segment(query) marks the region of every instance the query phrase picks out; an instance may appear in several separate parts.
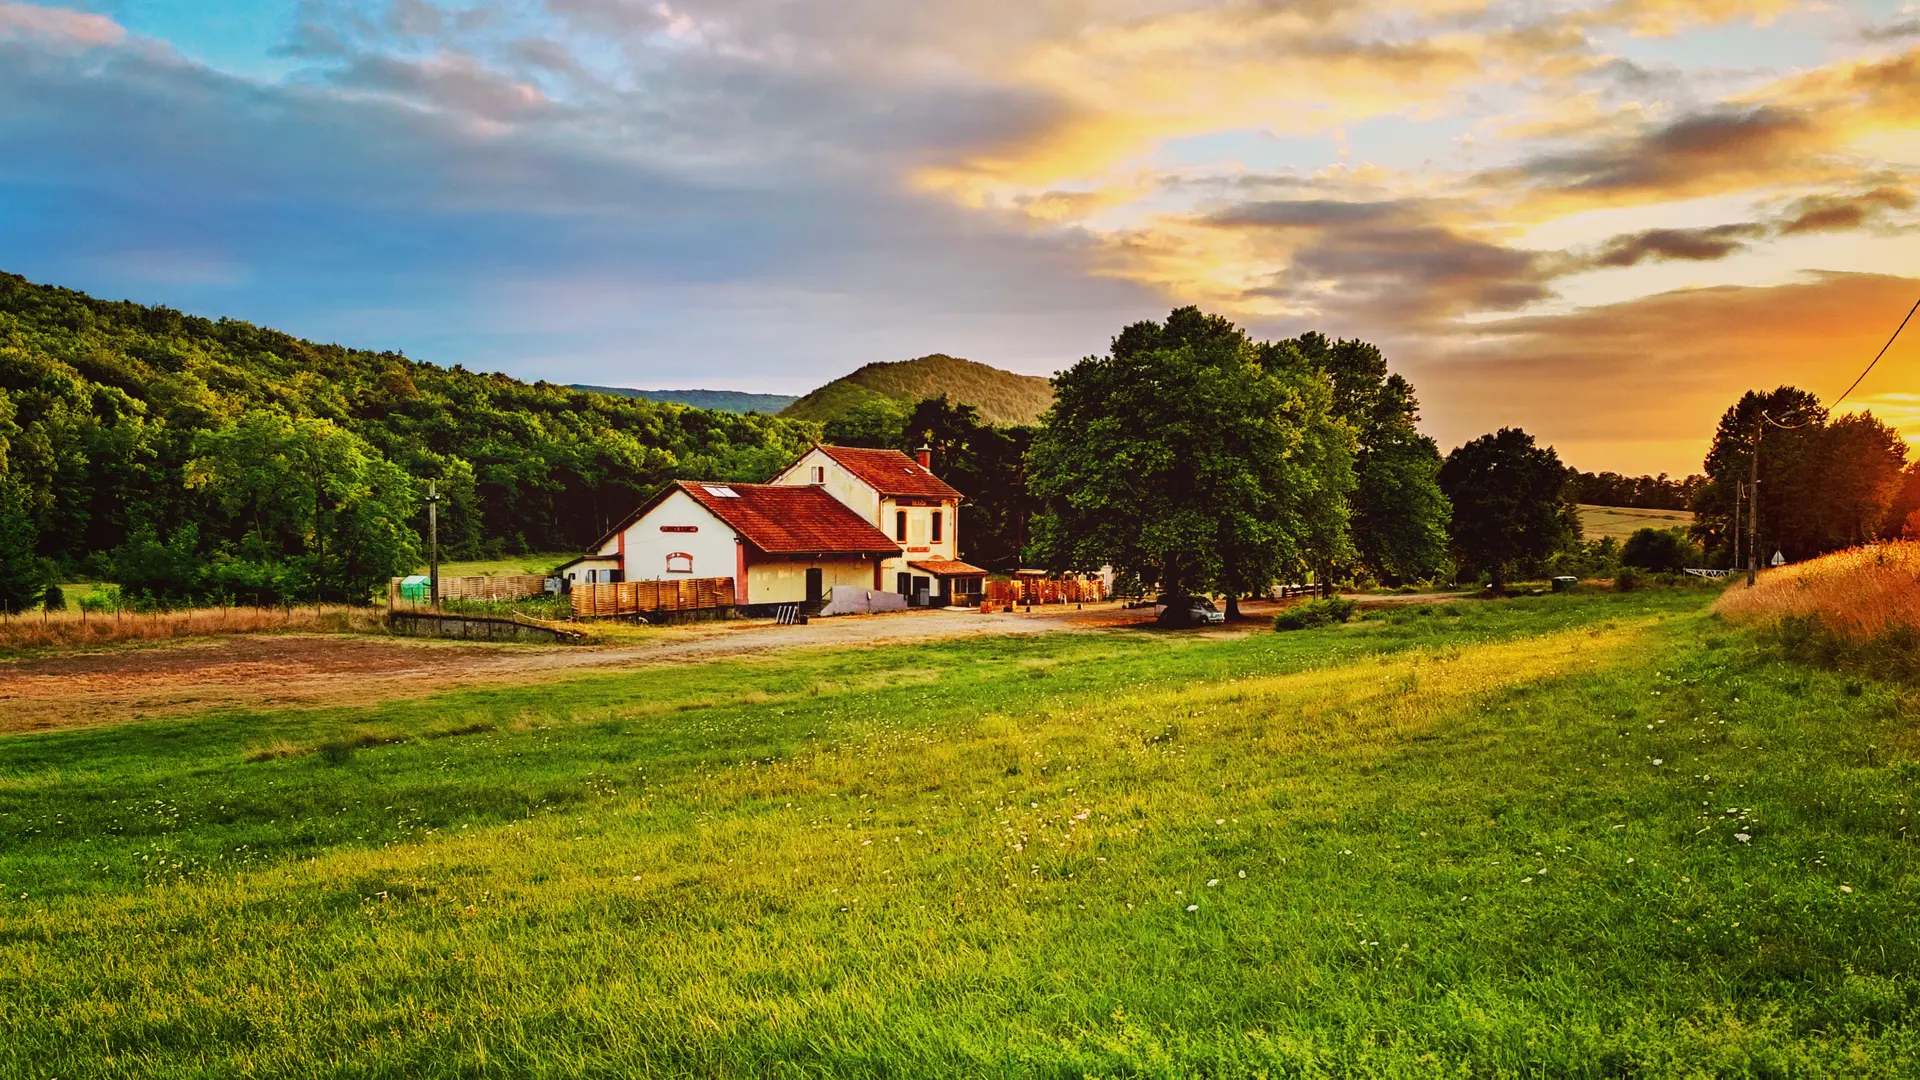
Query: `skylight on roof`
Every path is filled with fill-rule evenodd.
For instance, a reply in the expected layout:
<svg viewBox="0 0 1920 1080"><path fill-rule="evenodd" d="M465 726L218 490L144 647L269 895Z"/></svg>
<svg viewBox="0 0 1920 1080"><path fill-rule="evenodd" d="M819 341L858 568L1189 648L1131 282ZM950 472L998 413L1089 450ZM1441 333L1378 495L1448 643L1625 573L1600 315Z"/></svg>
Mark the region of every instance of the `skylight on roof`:
<svg viewBox="0 0 1920 1080"><path fill-rule="evenodd" d="M722 485L702 485L703 489L711 496L721 498L739 498L738 493L728 486Z"/></svg>

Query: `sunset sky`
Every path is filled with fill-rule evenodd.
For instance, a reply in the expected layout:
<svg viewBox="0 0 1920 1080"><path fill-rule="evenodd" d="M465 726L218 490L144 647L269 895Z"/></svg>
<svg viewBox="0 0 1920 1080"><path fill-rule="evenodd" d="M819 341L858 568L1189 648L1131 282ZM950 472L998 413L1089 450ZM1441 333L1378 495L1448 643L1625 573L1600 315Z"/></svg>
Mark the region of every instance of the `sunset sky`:
<svg viewBox="0 0 1920 1080"><path fill-rule="evenodd" d="M1696 472L1717 416L1743 389L1793 383L1833 400L1881 345L1920 292L1920 6L1695 0L1184 3L1176 0L673 0L337 3L329 0L100 0L61 7L0 0L0 269L94 293L269 324L301 335L550 381L801 392L864 363L942 352L1042 375L1103 349L1122 324L1194 302L1271 337L1307 329L1375 341L1421 391L1427 429L1446 448L1497 426L1522 425L1585 470ZM1920 333L1911 328L1852 399L1920 440Z"/></svg>

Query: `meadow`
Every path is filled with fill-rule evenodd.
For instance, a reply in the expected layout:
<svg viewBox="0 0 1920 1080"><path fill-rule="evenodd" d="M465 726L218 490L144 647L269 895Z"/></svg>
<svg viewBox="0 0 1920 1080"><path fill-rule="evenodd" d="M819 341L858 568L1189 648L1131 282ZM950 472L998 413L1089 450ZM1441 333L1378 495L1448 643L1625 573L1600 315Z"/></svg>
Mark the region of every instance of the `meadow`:
<svg viewBox="0 0 1920 1080"><path fill-rule="evenodd" d="M1693 512L1684 510L1650 509L1579 504L1578 509L1583 539L1594 541L1608 536L1622 543L1635 532L1643 528L1687 530L1694 521Z"/></svg>
<svg viewBox="0 0 1920 1080"><path fill-rule="evenodd" d="M1406 607L1335 627L1238 635L1103 631L804 653L640 670L351 709L228 713L0 739L0 1075L30 1077L1117 1076L1910 1076L1920 1072L1920 880L1911 833L1919 704L1897 687L1785 664L1707 610L1712 593L1652 590Z"/></svg>

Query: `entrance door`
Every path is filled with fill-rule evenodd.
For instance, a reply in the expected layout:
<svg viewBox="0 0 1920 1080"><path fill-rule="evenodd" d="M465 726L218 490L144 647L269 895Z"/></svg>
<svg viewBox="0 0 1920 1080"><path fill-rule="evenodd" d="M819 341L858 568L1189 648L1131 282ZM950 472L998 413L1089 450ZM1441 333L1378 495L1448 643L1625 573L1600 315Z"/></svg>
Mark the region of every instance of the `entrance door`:
<svg viewBox="0 0 1920 1080"><path fill-rule="evenodd" d="M912 581L913 575L903 572L896 575L896 592L902 595L911 595L912 591Z"/></svg>
<svg viewBox="0 0 1920 1080"><path fill-rule="evenodd" d="M819 568L808 568L805 573L806 603L814 604L820 601L823 595L823 571Z"/></svg>

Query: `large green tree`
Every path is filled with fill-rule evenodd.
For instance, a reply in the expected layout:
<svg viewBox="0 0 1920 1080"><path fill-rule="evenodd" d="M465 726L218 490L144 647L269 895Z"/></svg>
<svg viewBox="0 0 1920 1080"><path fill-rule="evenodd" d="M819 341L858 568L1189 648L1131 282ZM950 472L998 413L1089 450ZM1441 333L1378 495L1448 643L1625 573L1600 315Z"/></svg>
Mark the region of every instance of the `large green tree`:
<svg viewBox="0 0 1920 1080"><path fill-rule="evenodd" d="M16 614L29 608L41 597L46 581L45 570L35 555L37 532L20 488L0 478L0 613Z"/></svg>
<svg viewBox="0 0 1920 1080"><path fill-rule="evenodd" d="M1531 435L1518 428L1505 428L1468 442L1449 453L1439 472L1439 482L1452 504L1450 535L1455 558L1464 571L1489 574L1493 590L1501 591L1517 570L1539 563L1579 536L1576 508L1565 498L1567 471L1551 447L1538 447Z"/></svg>
<svg viewBox="0 0 1920 1080"><path fill-rule="evenodd" d="M1353 429L1356 439L1356 483L1350 499L1353 544L1361 567L1389 583L1431 577L1446 565L1450 506L1436 479L1441 462L1436 442L1418 431L1419 407L1412 385L1402 376L1389 373L1384 354L1375 346L1359 340L1330 340L1315 332L1285 342L1330 379L1333 411Z"/></svg>
<svg viewBox="0 0 1920 1080"><path fill-rule="evenodd" d="M419 540L410 523L417 500L414 483L403 471L371 450L362 440L330 421L296 418L275 410L258 410L219 430L203 433L196 441L196 454L187 471L190 485L207 491L223 516L225 537L235 546L249 543L259 550L293 553L304 571L306 596L357 603L390 577L408 572L420 562Z"/></svg>
<svg viewBox="0 0 1920 1080"><path fill-rule="evenodd" d="M1706 479L1695 498L1693 535L1722 561L1729 561L1735 548L1736 497L1753 475L1756 446L1758 451L1759 552L1763 563L1776 549L1794 561L1873 540L1904 525L1896 511L1902 497L1907 448L1899 433L1867 412L1833 418L1813 393L1785 385L1770 392L1748 392L1722 415L1705 462ZM1753 504L1744 500L1739 507L1740 535L1737 546L1744 552Z"/></svg>
<svg viewBox="0 0 1920 1080"><path fill-rule="evenodd" d="M1333 416L1329 380L1293 348L1260 349L1228 320L1188 307L1172 311L1165 323L1143 322L1125 327L1106 356L1087 358L1055 378L1056 400L1030 453L1029 484L1045 508L1036 523L1033 551L1052 569L1086 570L1109 566L1175 598L1206 587L1224 592L1237 613L1237 599L1300 567L1331 564L1350 554L1345 500L1353 485L1351 430Z"/></svg>

